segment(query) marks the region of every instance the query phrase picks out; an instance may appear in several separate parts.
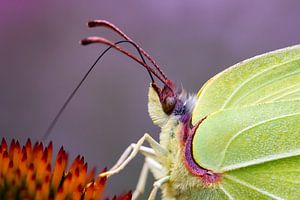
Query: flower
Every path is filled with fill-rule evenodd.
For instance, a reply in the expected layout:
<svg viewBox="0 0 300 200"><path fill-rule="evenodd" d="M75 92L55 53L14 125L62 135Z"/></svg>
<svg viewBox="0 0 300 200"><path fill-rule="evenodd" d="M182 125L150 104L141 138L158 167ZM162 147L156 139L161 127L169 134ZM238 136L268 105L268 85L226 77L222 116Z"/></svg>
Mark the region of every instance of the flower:
<svg viewBox="0 0 300 200"><path fill-rule="evenodd" d="M79 200L86 199L91 200L100 198L105 186L107 178L98 176L95 181L94 178L96 170L95 168L88 172L87 165L84 161L84 157L77 156L67 171L67 167L68 155L62 146L57 155L54 164L54 168L52 165L52 160L53 146L51 142L44 148L42 143L35 143L32 148L31 140L29 138L22 149L18 141L12 140L9 147L3 137L0 147L0 199L14 199L61 200L66 199ZM131 192L125 193L127 194L111 198L114 200L131 200Z"/></svg>

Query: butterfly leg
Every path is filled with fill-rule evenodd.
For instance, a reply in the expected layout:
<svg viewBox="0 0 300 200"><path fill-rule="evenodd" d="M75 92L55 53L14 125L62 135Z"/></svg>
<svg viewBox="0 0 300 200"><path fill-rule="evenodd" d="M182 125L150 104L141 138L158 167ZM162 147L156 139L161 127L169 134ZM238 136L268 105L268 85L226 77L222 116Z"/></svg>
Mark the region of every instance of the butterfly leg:
<svg viewBox="0 0 300 200"><path fill-rule="evenodd" d="M120 157L116 164L110 169L110 171L115 169L119 167L126 159L130 154L134 148L136 144L132 143L134 144L132 144L126 148L126 149ZM143 154L144 156L149 157L155 157L155 151L151 148L143 146L141 146L139 150L139 152Z"/></svg>
<svg viewBox="0 0 300 200"><path fill-rule="evenodd" d="M148 177L149 173L149 169L152 172L155 177L162 177L164 174L164 170L162 166L156 161L151 158L147 157L146 156L145 160L138 182L138 183L132 197L132 200L136 200L140 194L141 194L144 192L146 181Z"/></svg>
<svg viewBox="0 0 300 200"><path fill-rule="evenodd" d="M157 142L148 134L146 133L136 144L132 144L128 147L129 149L128 150L126 149L125 151L119 160L116 165L114 165L113 169L110 170L106 172L100 174L101 177L106 176L108 177L121 171L142 149L142 144L146 141L147 141L155 153L155 157L158 155L165 155L167 151L165 151L167 150L163 147ZM151 153L150 151L148 152L143 152L146 153Z"/></svg>
<svg viewBox="0 0 300 200"><path fill-rule="evenodd" d="M153 187L153 188L148 199L149 200L155 200L156 195L159 188L165 183L169 181L170 176L166 176L154 182Z"/></svg>

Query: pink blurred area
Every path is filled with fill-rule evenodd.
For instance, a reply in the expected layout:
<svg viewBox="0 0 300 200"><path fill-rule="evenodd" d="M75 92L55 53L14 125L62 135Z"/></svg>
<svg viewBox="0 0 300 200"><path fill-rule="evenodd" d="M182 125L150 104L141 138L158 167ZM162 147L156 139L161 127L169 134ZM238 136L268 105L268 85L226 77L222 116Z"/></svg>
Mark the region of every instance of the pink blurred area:
<svg viewBox="0 0 300 200"><path fill-rule="evenodd" d="M35 140L40 139L59 108L105 46L99 45L81 47L77 41L87 36L100 35L111 38L115 41L119 39L115 34L103 29L88 29L85 24L90 19L106 19L117 25L154 57L171 80L182 86L189 92L197 92L206 80L225 68L254 55L300 43L300 2L287 0L247 1L232 0L228 1L194 0L182 1L178 0L148 1L131 0L127 1L95 0L85 1L57 0L47 1L1 0L0 8L0 135L8 139L15 138L23 142L29 137ZM102 60L77 94L61 118L48 139L53 141L56 147L63 145L73 159L78 153L84 155L90 166L96 166L100 169L105 166L112 166L127 146L136 141L146 132L158 139L159 130L152 124L147 112L147 93L150 80L147 74L140 66L117 52L111 51ZM120 174L112 177L107 194L116 193L134 189L143 161L141 156L137 158ZM132 47L123 45L134 52Z"/></svg>

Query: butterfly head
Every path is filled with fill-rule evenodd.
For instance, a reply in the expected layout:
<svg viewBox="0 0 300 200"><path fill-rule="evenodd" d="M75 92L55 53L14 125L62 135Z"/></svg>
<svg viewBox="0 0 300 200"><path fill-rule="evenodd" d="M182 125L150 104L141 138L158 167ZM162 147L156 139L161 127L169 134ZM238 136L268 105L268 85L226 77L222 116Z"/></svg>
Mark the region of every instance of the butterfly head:
<svg viewBox="0 0 300 200"><path fill-rule="evenodd" d="M154 112L154 115L169 116L174 115L180 117L181 121L186 121L190 118L191 112L193 105L193 98L189 98L183 90L177 90L175 84L170 80L166 76L158 65L149 55L145 50L140 47L123 32L119 28L107 21L103 20L93 20L88 23L88 26L92 28L95 27L102 27L107 28L111 30L121 36L124 40L117 42L113 42L105 38L95 36L86 38L80 41L82 45L85 45L99 43L108 45L109 47L104 53L109 49L113 48L129 57L141 65L149 74L152 82L151 87L156 94L151 94L152 96L156 96L159 98L155 98L155 106L159 111L158 113ZM124 49L119 45L122 43L128 43L135 47L139 54L140 58L136 57L135 55ZM156 83L155 78L164 86L161 87ZM151 103L150 99L149 101L150 105ZM149 111L149 112L151 116L151 112Z"/></svg>
<svg viewBox="0 0 300 200"><path fill-rule="evenodd" d="M175 84L170 80L166 80L166 84L162 87L164 88L159 88L156 83L152 83L152 86L153 88L156 92L158 96L163 110L165 114L169 115L173 112L177 102L177 96L175 90Z"/></svg>

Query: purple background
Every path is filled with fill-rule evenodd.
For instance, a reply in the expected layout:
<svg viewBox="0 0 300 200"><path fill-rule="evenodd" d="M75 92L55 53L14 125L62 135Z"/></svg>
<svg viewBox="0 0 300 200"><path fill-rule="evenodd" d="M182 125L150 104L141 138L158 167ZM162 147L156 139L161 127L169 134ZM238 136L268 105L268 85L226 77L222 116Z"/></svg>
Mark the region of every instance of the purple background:
<svg viewBox="0 0 300 200"><path fill-rule="evenodd" d="M131 1L95 0L87 1L55 0L49 1L1 0L0 5L0 92L0 126L1 136L18 139L23 143L29 136L34 141L40 138L63 102L104 47L100 45L82 47L77 43L81 38L93 35L102 35L117 40L117 36L106 30L96 29L88 29L85 25L89 19L106 19L116 24L153 56L162 67L166 74L178 84L182 84L189 92L197 92L206 80L227 67L249 57L269 51L299 43L300 39L300 2L285 0L247 1L231 0L227 1L195 0L181 1L177 0L149 1L129 0ZM158 129L152 124L147 112L147 97L149 77L137 64L115 51L111 51L103 59L75 97L61 118L49 138L58 149L63 144L72 159L78 154L84 155L90 166L97 166L99 170L105 166L111 166L129 144L136 141L146 132L150 133L154 138L158 138ZM111 194L134 189L142 163L141 155L120 174L111 178L106 194Z"/></svg>

